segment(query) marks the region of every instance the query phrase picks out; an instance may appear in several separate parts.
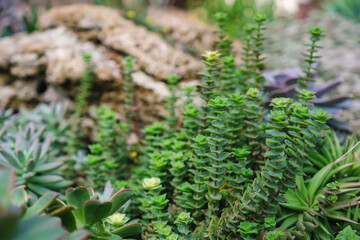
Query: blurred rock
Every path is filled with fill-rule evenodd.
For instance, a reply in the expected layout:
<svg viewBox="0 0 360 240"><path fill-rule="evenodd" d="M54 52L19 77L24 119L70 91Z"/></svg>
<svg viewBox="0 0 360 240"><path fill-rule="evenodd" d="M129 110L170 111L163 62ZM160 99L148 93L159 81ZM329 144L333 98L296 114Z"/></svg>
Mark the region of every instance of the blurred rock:
<svg viewBox="0 0 360 240"><path fill-rule="evenodd" d="M161 80L173 73L181 75L184 82L194 79L202 67L201 60L173 47L164 41L160 35L153 33L142 27L137 26L132 22L121 17L119 11L109 8L87 5L71 5L52 9L40 16L39 23L40 31L29 35L23 33L0 39L0 95L1 106L14 108L31 107L40 102L47 102L58 101L70 104L75 98L79 81L83 74L85 65L82 57L83 53L90 53L95 80L93 92L89 103L92 108L101 105L107 105L123 116L123 99L121 77L117 63L111 59L115 55L121 58L129 54L138 60L136 67L140 70L134 74L134 80L136 84L136 104L139 109L139 116L141 124L146 124L157 120L166 113L162 103L169 94L166 84Z"/></svg>
<svg viewBox="0 0 360 240"><path fill-rule="evenodd" d="M148 15L151 19L154 25L162 27L167 37L168 37L173 41L176 48L190 52L194 55L200 56L206 51L216 49L215 42L217 39L216 27L203 23L194 15L186 11L173 7L162 8L150 7L148 10ZM240 40L234 40L234 55L240 56L242 50Z"/></svg>
<svg viewBox="0 0 360 240"><path fill-rule="evenodd" d="M163 30L171 39L175 41L176 47L182 49L191 51L195 54L199 56L205 51L215 49L214 40L216 40L216 33L215 35L216 28L206 24L202 22L195 16L187 12L172 7L160 9L158 8L152 7L148 9L148 16L151 17L152 23L157 26L161 26Z"/></svg>
<svg viewBox="0 0 360 240"><path fill-rule="evenodd" d="M136 26L133 22L123 18L118 10L98 6L86 5L71 5L67 6L55 8L43 14L39 20L39 25L41 29L47 29L55 27L64 26L71 29L76 33L80 35L83 40L100 42L100 44L125 55L130 55L137 59L140 67L147 73L154 76L158 79L164 79L170 74L176 73L185 78L192 78L196 77L197 73L201 68L202 64L199 60L182 51L176 49L164 41L162 37L158 34L150 32L145 28L140 26Z"/></svg>

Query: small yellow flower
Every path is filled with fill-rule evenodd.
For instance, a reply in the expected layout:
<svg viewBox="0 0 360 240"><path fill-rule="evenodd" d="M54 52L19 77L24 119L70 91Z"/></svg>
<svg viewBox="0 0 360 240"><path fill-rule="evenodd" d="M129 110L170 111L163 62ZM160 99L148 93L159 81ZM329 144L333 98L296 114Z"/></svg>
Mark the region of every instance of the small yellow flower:
<svg viewBox="0 0 360 240"><path fill-rule="evenodd" d="M220 55L221 54L217 51L207 51L201 56L203 57L207 60L215 60L219 59Z"/></svg>
<svg viewBox="0 0 360 240"><path fill-rule="evenodd" d="M155 189L160 188L160 182L161 182L159 178L158 177L155 177L151 178L145 178L143 181L142 186L147 190L151 190Z"/></svg>
<svg viewBox="0 0 360 240"><path fill-rule="evenodd" d="M124 214L116 213L110 216L106 219L107 222L113 225L122 225L126 223L126 222L130 220L130 218L126 217L126 215Z"/></svg>
<svg viewBox="0 0 360 240"><path fill-rule="evenodd" d="M171 29L168 27L162 27L162 32L165 33L169 33Z"/></svg>
<svg viewBox="0 0 360 240"><path fill-rule="evenodd" d="M132 10L131 10L127 12L127 17L131 19L135 18L136 14L136 12Z"/></svg>
<svg viewBox="0 0 360 240"><path fill-rule="evenodd" d="M130 158L134 158L137 157L138 153L136 151L132 151L134 152L131 152L130 156L132 157Z"/></svg>
<svg viewBox="0 0 360 240"><path fill-rule="evenodd" d="M145 23L146 23L150 25L152 23L153 19L149 16L148 15L145 19Z"/></svg>

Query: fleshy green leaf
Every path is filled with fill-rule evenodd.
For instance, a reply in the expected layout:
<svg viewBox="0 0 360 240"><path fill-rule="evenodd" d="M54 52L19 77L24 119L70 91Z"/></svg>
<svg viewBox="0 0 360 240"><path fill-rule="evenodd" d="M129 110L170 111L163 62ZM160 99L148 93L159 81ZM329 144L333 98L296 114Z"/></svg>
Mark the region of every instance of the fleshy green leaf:
<svg viewBox="0 0 360 240"><path fill-rule="evenodd" d="M77 227L83 227L85 224L85 220L84 216L83 209L85 202L89 200L90 199L90 195L87 188L80 186L81 187L74 188L70 188L66 191L66 195L67 203L76 207L76 208L73 212L77 225Z"/></svg>
<svg viewBox="0 0 360 240"><path fill-rule="evenodd" d="M71 233L70 235L66 236L67 237L60 239L63 240L83 240L87 239L90 235L90 233L83 229L80 229L76 231Z"/></svg>
<svg viewBox="0 0 360 240"><path fill-rule="evenodd" d="M142 232L142 228L141 224L137 223L131 223L133 224L129 224L114 230L115 231L111 232L124 238L132 236L140 235Z"/></svg>
<svg viewBox="0 0 360 240"><path fill-rule="evenodd" d="M89 227L93 226L93 225L109 215L110 212L112 207L112 203L110 202L105 202L103 203L97 200L87 200L84 205L84 209L85 225Z"/></svg>
<svg viewBox="0 0 360 240"><path fill-rule="evenodd" d="M118 211L128 200L132 198L132 197L135 193L131 190L127 189L124 189L117 192L110 198L110 202L112 203L112 208L110 213L108 214L111 215Z"/></svg>
<svg viewBox="0 0 360 240"><path fill-rule="evenodd" d="M63 226L69 231L73 231L77 229L76 224L75 218L72 212L75 208L75 207L71 205L69 205L61 207L54 211L49 214L51 216L55 216L61 218Z"/></svg>
<svg viewBox="0 0 360 240"><path fill-rule="evenodd" d="M50 204L54 201L57 196L59 196L59 193L53 192L48 192L37 200L32 206L28 208L26 212L24 217L27 218L38 215L43 212L46 208L50 206Z"/></svg>
<svg viewBox="0 0 360 240"><path fill-rule="evenodd" d="M27 239L45 240L57 240L66 234L65 230L61 228L61 222L59 218L55 218L44 216L35 216L24 220L20 222L20 223L15 235L11 240L23 240Z"/></svg>
<svg viewBox="0 0 360 240"><path fill-rule="evenodd" d="M12 204L13 204L19 207L27 203L27 194L23 187L19 187L17 188L12 190Z"/></svg>

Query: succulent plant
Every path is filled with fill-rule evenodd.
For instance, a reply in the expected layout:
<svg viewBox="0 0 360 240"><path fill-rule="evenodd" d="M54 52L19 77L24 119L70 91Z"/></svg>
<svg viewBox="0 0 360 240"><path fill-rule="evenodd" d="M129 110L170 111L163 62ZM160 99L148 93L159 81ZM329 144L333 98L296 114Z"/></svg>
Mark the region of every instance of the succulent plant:
<svg viewBox="0 0 360 240"><path fill-rule="evenodd" d="M324 96L335 90L343 81L343 79L339 78L320 86L310 83L308 90L315 92L317 98L310 101L315 107L323 110L329 113L332 118L328 122L329 125L335 129L350 132L350 126L346 123L337 119L337 118L344 109L348 109L352 107L351 94L328 97ZM298 81L303 74L301 71L294 69L287 69L279 73L273 72L265 72L263 75L267 82L264 88L264 90L267 94L266 104L268 107L272 99L280 97L285 97L295 99L297 94L296 90L299 86ZM313 71L313 75L312 78L317 79L318 71ZM319 62L317 62L314 68L318 68Z"/></svg>
<svg viewBox="0 0 360 240"><path fill-rule="evenodd" d="M89 146L91 154L88 155L87 163L88 167L86 173L96 189L101 188L108 180L113 182L117 179L124 179L127 177L125 169L128 167L130 151L128 144L126 142L129 129L127 124L119 122L116 116L116 112L107 107L100 107L96 110L97 114L95 118L97 120L97 124L95 128L98 132L96 139L96 143Z"/></svg>
<svg viewBox="0 0 360 240"><path fill-rule="evenodd" d="M355 239L359 239L360 237L357 233L357 231L352 229L352 227L350 226L348 226L341 231L339 233L336 237L335 240L340 240Z"/></svg>
<svg viewBox="0 0 360 240"><path fill-rule="evenodd" d="M142 231L141 224L132 222L125 224L129 219L123 214L119 213L124 206L132 197L135 193L128 189L121 190L112 195L113 189L110 187L105 188L104 194L100 195L95 193L93 189L81 186L74 188L68 188L66 192L66 203L58 199L56 204L54 204L51 215L60 217L64 226L68 231L72 231L83 228L89 231L94 239L123 239L129 237L140 235Z"/></svg>
<svg viewBox="0 0 360 240"><path fill-rule="evenodd" d="M145 213L143 219L147 220L147 226L145 234L146 239L177 239L177 234L173 233L172 226L168 225L168 221L170 213L166 211L169 200L166 198L167 194L161 194L161 191L165 189L161 184L160 178L156 177L152 177L150 178L144 178L142 185L145 191L145 198L141 199L143 207L140 209Z"/></svg>
<svg viewBox="0 0 360 240"><path fill-rule="evenodd" d="M347 222L353 224L359 225L358 220L358 215L359 193L359 183L357 179L354 183L351 178L347 178L341 179L341 183L333 181L332 177L338 172L344 169L351 169L355 164L348 164L337 167L335 162L327 165L321 169L311 178L306 181L303 176L297 176L296 183L299 187L295 189L290 189L284 196L287 203L279 203L282 207L282 213L279 219L281 223L280 228L287 229L296 236L312 236L311 239L330 239L337 231L341 230L339 222ZM324 227L330 219L338 222L338 226L330 228ZM329 219L326 223L322 219L325 217ZM345 158L335 161L337 162L344 161Z"/></svg>
<svg viewBox="0 0 360 240"><path fill-rule="evenodd" d="M59 194L54 192L49 192L45 194L29 207L27 207L28 197L26 192L23 186L15 187L15 171L6 168L4 169L0 169L0 179L1 183L0 194L0 239L5 240L23 240L27 239L48 240L71 240L84 239L89 235L87 231L82 230L69 234L61 227L61 222L59 218L41 215L54 201Z"/></svg>
<svg viewBox="0 0 360 240"><path fill-rule="evenodd" d="M27 33L32 33L39 30L37 25L38 19L38 6L36 3L31 5L31 10L29 15L23 15L23 23L25 27Z"/></svg>
<svg viewBox="0 0 360 240"><path fill-rule="evenodd" d="M1 125L4 124L5 121L11 118L11 117L13 113L14 112L10 109L8 109L0 108L0 123Z"/></svg>
<svg viewBox="0 0 360 240"><path fill-rule="evenodd" d="M134 121L134 117L136 117L136 115L134 111L135 103L135 87L136 85L133 79L132 74L136 72L134 68L134 65L136 61L130 56L126 56L121 62L119 59L120 71L121 69L123 87L124 99L124 104L123 104L125 115L126 113L126 123L130 126Z"/></svg>
<svg viewBox="0 0 360 240"><path fill-rule="evenodd" d="M60 174L60 169L63 164L63 161L59 159L52 159L49 153L50 140L45 140L44 142L40 142L39 137L41 135L42 129L35 130L35 124L29 123L24 130L20 126L15 136L10 135L6 137L6 141L0 143L0 166L4 166L15 170L16 174L18 178L16 184L18 186L25 185L30 195L34 197L41 195L51 190L55 190L55 191L63 189L67 187L71 184L71 181L65 180L63 178Z"/></svg>
<svg viewBox="0 0 360 240"><path fill-rule="evenodd" d="M53 153L53 155L60 155L66 145L67 140L67 136L70 130L70 120L65 117L68 112L68 106L60 103L52 103L50 104L38 104L35 108L31 110L27 109L23 109L15 116L14 120L17 125L25 126L31 122L35 124L38 127L45 127L45 128L41 136L42 139L51 139L51 150Z"/></svg>
<svg viewBox="0 0 360 240"><path fill-rule="evenodd" d="M178 231L181 235L180 239L191 239L192 237L191 230L190 232L189 225L192 223L193 219L191 216L191 214L187 212L180 212L174 223L177 225L177 229Z"/></svg>

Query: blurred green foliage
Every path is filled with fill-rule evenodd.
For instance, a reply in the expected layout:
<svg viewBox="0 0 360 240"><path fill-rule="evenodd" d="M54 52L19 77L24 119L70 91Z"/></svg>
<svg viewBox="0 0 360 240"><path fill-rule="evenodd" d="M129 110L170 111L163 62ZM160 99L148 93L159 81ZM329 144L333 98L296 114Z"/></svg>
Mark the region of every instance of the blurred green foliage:
<svg viewBox="0 0 360 240"><path fill-rule="evenodd" d="M335 13L341 15L357 22L360 22L360 1L358 0L329 0L331 1L326 1L325 8L328 12Z"/></svg>
<svg viewBox="0 0 360 240"><path fill-rule="evenodd" d="M255 0L206 0L202 1L188 1L188 5L190 9L194 9L198 14L200 18L206 21L211 23L215 23L214 13L219 12L223 12L227 14L227 18L228 20L225 24L228 34L234 37L240 37L244 35L244 26L249 23L253 23L253 18L259 13L265 15L267 20L271 20L273 17L273 12L274 5L273 0L265 1L265 3L261 5L257 4Z"/></svg>

